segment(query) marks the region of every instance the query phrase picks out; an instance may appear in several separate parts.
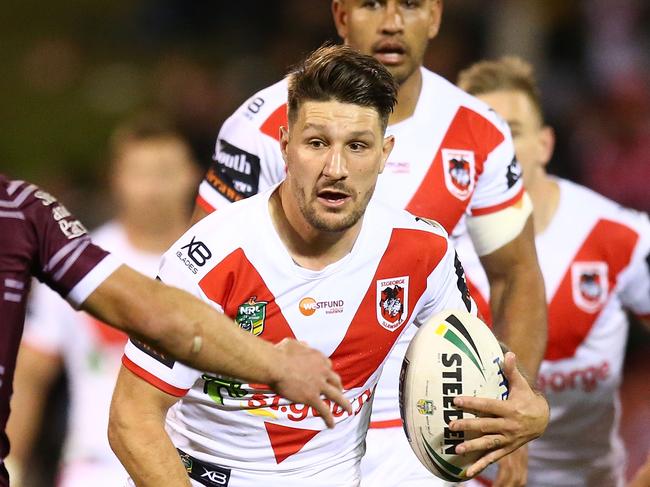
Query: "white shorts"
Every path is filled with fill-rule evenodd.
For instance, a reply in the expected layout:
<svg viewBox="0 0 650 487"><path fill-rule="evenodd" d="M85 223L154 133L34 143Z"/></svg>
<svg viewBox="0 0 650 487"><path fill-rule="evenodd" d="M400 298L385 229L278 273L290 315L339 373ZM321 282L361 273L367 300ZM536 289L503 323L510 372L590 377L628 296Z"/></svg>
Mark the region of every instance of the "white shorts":
<svg viewBox="0 0 650 487"><path fill-rule="evenodd" d="M446 487L458 485L444 481L436 477L423 466L412 450L401 426L388 428L369 428L366 440L366 452L361 462L361 487Z"/></svg>

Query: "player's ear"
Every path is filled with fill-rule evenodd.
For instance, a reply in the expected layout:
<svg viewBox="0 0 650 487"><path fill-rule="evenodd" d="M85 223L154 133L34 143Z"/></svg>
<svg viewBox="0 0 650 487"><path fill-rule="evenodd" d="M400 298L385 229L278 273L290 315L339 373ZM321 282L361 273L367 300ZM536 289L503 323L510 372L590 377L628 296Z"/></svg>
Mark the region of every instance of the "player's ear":
<svg viewBox="0 0 650 487"><path fill-rule="evenodd" d="M345 4L346 0L332 0L332 4L331 7L333 18L336 28L339 37L345 41L347 38L348 31L347 18L348 14L347 9Z"/></svg>
<svg viewBox="0 0 650 487"><path fill-rule="evenodd" d="M551 159L554 151L555 145L555 140L556 140L554 131L552 127L545 125L540 130L539 136L540 146L540 150L541 162L543 163L543 167L547 165Z"/></svg>
<svg viewBox="0 0 650 487"><path fill-rule="evenodd" d="M280 145L282 156L286 166L287 162L287 150L289 139L289 131L288 127L282 126L280 128Z"/></svg>
<svg viewBox="0 0 650 487"><path fill-rule="evenodd" d="M395 141L395 137L391 135L392 136L385 137L383 141L382 150L382 157L379 170L379 173L382 173L385 167L388 158L394 146Z"/></svg>
<svg viewBox="0 0 650 487"><path fill-rule="evenodd" d="M443 0L430 0L429 3L430 15L428 33L428 38L433 39L438 34L440 26L443 9Z"/></svg>

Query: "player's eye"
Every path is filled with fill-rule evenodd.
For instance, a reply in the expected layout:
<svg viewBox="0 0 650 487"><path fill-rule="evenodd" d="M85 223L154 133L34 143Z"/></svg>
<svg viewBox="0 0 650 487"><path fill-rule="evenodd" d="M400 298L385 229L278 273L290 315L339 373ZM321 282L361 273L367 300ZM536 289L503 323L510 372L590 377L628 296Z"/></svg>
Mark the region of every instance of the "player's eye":
<svg viewBox="0 0 650 487"><path fill-rule="evenodd" d="M402 3L404 6L410 9L415 9L420 7L423 1L419 0L403 0Z"/></svg>
<svg viewBox="0 0 650 487"><path fill-rule="evenodd" d="M308 145L313 148L316 149L320 149L324 147L325 147L325 143L322 140L318 139L311 139L308 141Z"/></svg>
<svg viewBox="0 0 650 487"><path fill-rule="evenodd" d="M359 142L353 142L349 144L349 148L353 151L355 152L359 152L367 148L367 145L363 143Z"/></svg>
<svg viewBox="0 0 650 487"><path fill-rule="evenodd" d="M376 9L380 7L380 2L376 0L365 0L361 3L361 7L371 9Z"/></svg>

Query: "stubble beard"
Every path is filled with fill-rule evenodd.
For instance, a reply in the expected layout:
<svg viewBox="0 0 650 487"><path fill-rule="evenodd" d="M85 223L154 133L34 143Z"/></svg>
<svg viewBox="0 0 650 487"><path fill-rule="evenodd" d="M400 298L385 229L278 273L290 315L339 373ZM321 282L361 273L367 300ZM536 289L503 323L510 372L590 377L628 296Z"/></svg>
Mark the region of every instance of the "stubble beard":
<svg viewBox="0 0 650 487"><path fill-rule="evenodd" d="M316 195L312 194L310 202L308 204L304 189L297 192L298 200L298 206L305 220L314 228L323 232L333 233L342 232L354 226L364 215L370 199L374 191L374 185L362 196L355 198L356 205L349 211L349 213L341 218L337 218L338 215L330 215L336 218L330 218L319 214L316 208L318 204L316 201Z"/></svg>

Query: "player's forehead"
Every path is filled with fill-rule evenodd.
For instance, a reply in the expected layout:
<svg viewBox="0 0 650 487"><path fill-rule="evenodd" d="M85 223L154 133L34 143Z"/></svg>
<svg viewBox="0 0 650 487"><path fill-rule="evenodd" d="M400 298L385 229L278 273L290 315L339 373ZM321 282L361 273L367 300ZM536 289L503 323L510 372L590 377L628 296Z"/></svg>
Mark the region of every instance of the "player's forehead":
<svg viewBox="0 0 650 487"><path fill-rule="evenodd" d="M533 103L527 94L520 90L512 89L505 89L488 92L478 95L478 97L489 105L493 109L504 119L510 123L515 122L519 123L534 122L537 120L537 113Z"/></svg>
<svg viewBox="0 0 650 487"><path fill-rule="evenodd" d="M334 100L326 101L306 101L301 104L297 112L294 128L302 132L309 132L335 134L344 135L356 134L360 135L365 134L375 136L381 132L381 118L376 108L350 103L346 103Z"/></svg>

